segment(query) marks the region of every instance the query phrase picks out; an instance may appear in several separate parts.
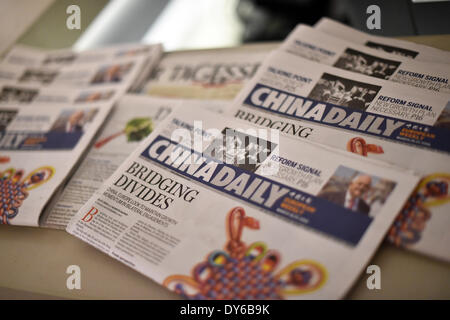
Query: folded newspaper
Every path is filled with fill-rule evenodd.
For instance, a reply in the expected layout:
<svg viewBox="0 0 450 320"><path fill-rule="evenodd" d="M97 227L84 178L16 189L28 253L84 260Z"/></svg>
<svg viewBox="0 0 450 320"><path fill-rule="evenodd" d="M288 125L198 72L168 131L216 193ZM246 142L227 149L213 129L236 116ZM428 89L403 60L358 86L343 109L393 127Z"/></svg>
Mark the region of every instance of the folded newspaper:
<svg viewBox="0 0 450 320"><path fill-rule="evenodd" d="M68 225L67 231L95 247L186 298L201 299L257 299L340 298L346 293L377 248L404 202L418 181L418 177L404 170L380 165L353 155L279 135L277 130L258 130L253 127L202 109L193 110L179 108L151 133L80 210ZM373 218L364 209L368 206L361 197L365 192L382 197L382 203ZM342 196L352 204L348 207L339 202Z"/></svg>
<svg viewBox="0 0 450 320"><path fill-rule="evenodd" d="M138 44L122 44L113 46L81 51L75 51L71 49L53 50L47 50L21 45L14 46L6 55L1 63L27 67L44 67L56 69L72 65L81 66L83 65L104 64L118 59L135 57L139 56L144 58L144 63L141 67L140 76L136 79L132 89L138 90L148 75L158 62L162 54L163 49L161 44L150 45Z"/></svg>
<svg viewBox="0 0 450 320"><path fill-rule="evenodd" d="M119 166L133 151L138 145L141 140L145 139L172 110L178 107L190 110L197 108L205 108L220 113L226 105L225 101L198 100L192 99L188 100L160 98L139 95L125 95L115 106L99 135L97 140L90 149L88 153L64 187L59 195L54 197L53 202L47 209L41 217L40 226L64 229L69 221L102 184L106 179L110 177Z"/></svg>
<svg viewBox="0 0 450 320"><path fill-rule="evenodd" d="M0 106L0 196L2 204L0 211L0 223L18 225L37 226L40 214L52 196L66 179L85 150L110 111L112 103L80 104L62 104L57 106L32 104L25 106L15 104Z"/></svg>
<svg viewBox="0 0 450 320"><path fill-rule="evenodd" d="M304 58L346 70L367 75L373 77L388 80L443 93L450 93L450 68L448 64L417 61L406 57L370 48L370 47L359 45L352 42L337 38L305 25L299 25L294 29L283 43L280 49Z"/></svg>
<svg viewBox="0 0 450 320"><path fill-rule="evenodd" d="M140 92L147 94L166 97L177 98L214 99L233 99L246 81L250 80L267 54L266 50L254 50L239 51L227 50L226 52L216 51L193 51L170 53L165 55Z"/></svg>
<svg viewBox="0 0 450 320"><path fill-rule="evenodd" d="M446 63L450 63L450 52L423 45L417 44L412 42L380 36L376 36L365 33L328 18L321 18L314 26L314 28L325 33L356 43L397 55L421 61Z"/></svg>
<svg viewBox="0 0 450 320"><path fill-rule="evenodd" d="M423 179L399 214L388 236L393 243L450 261L450 252L448 248L450 241L450 208L448 186L450 182L450 143L448 139L450 126L450 106L448 94L441 94L359 74L313 62L291 54L280 51L272 54L265 61L252 81L248 83L225 113L251 124L278 130L289 136L318 143L413 170L421 174ZM366 199L371 207L378 207L383 201L377 196ZM369 208L369 215L373 214L373 210Z"/></svg>
<svg viewBox="0 0 450 320"><path fill-rule="evenodd" d="M0 65L0 78L4 80L0 84L0 158L1 200L3 204L0 211L0 223L7 224L38 226L40 216L69 177L107 117L114 103L135 83L149 63L156 63L156 57L152 60L148 54L133 54L116 57L109 49L76 54L81 62L47 67L45 61L49 56L48 52L29 48L18 50L17 48L12 50L4 61ZM33 63L25 58L37 58ZM34 55L35 51L43 53Z"/></svg>
<svg viewBox="0 0 450 320"><path fill-rule="evenodd" d="M127 91L138 88L158 61L162 53L162 47L158 45L127 45L117 46L77 52L70 50L43 50L19 45L12 48L0 65L0 103L8 103L15 102L26 104L33 102L40 103L86 103L102 101L115 101Z"/></svg>
<svg viewBox="0 0 450 320"><path fill-rule="evenodd" d="M130 88L136 85L136 79L139 79L146 62L146 58L142 56L124 57L98 64L91 64L71 65L57 68L47 67L33 67L13 65L4 63L0 63L0 81L7 81L11 83L46 86L66 86L81 88L91 88L93 87L100 88L107 85L115 84L120 86L124 83L129 83Z"/></svg>

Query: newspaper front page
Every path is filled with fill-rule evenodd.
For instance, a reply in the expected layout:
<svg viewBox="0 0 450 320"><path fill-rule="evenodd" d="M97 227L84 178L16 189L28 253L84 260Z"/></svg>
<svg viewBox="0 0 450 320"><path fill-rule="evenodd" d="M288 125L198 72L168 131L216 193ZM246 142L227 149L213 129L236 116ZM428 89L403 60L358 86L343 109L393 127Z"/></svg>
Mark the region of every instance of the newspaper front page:
<svg viewBox="0 0 450 320"><path fill-rule="evenodd" d="M65 180L89 144L111 109L112 102L107 103L83 104L61 104L57 107L50 105L29 104L25 106L16 104L0 105L0 197L3 204L0 210L0 223L17 225L38 226L38 219L45 206L58 188Z"/></svg>
<svg viewBox="0 0 450 320"><path fill-rule="evenodd" d="M402 169L382 166L353 155L279 135L277 130L269 131L241 123L232 118L201 110L178 108L151 133L80 210L67 227L68 232L186 298L199 299L292 299L341 298L351 286L377 248L393 220L417 182L418 177ZM361 199L347 203L346 194L362 195L367 192L379 192L384 201L373 218L367 214L367 204Z"/></svg>
<svg viewBox="0 0 450 320"><path fill-rule="evenodd" d="M114 172L119 166L132 152L138 145L141 140L145 139L172 110L178 107L190 110L197 108L205 108L220 114L226 105L226 101L196 100L188 100L160 98L137 95L125 95L116 105L100 134L98 138L71 178L64 187L60 195L54 198L54 203L50 205L41 219L41 226L54 228L65 229L69 221L78 211L81 207L94 193Z"/></svg>
<svg viewBox="0 0 450 320"><path fill-rule="evenodd" d="M328 18L322 18L313 26L318 30L336 37L340 38L372 48L408 58L421 61L445 63L450 64L450 52L423 45L417 44L407 41L378 36L371 35L352 28L343 24Z"/></svg>
<svg viewBox="0 0 450 320"><path fill-rule="evenodd" d="M450 147L448 136L450 125L450 106L448 95L436 93L358 74L320 64L280 51L272 54L261 67L254 79L246 86L225 113L250 124L279 130L285 135L318 143L357 154L367 159L374 159L411 169L421 174L423 179L399 214L388 236L389 240L399 246L408 248L449 261L450 222L448 186L450 182ZM380 200L373 196L368 201L373 208L380 205Z"/></svg>
<svg viewBox="0 0 450 320"><path fill-rule="evenodd" d="M214 99L227 100L233 99L247 81L251 79L260 64L267 55L267 51L252 50L240 52L228 51L202 52L198 51L192 52L178 52L166 55L162 58L160 63L154 70L151 76L140 92L146 94L174 98Z"/></svg>
<svg viewBox="0 0 450 320"><path fill-rule="evenodd" d="M348 41L334 37L306 25L299 25L294 29L283 43L281 49L288 52L316 62L334 66L334 67L382 79L401 83L442 93L450 93L450 68L449 64L424 62L410 59L406 57L374 49Z"/></svg>

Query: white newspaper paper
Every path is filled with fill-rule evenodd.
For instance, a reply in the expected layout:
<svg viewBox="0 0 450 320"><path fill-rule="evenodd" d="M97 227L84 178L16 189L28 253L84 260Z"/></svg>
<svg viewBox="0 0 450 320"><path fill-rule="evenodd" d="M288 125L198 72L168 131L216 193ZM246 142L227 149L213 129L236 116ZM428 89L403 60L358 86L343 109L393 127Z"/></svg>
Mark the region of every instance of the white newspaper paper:
<svg viewBox="0 0 450 320"><path fill-rule="evenodd" d="M229 52L229 50L223 52L219 51L211 52L206 51L202 52L197 51L193 52L179 52L165 55L161 60L160 64L154 70L150 78L141 91L141 93L159 96L174 98L215 99L227 100L233 99L246 82L251 79L260 64L266 56L267 52L254 51L240 52Z"/></svg>
<svg viewBox="0 0 450 320"><path fill-rule="evenodd" d="M51 85L53 86L44 86L36 84L32 85L23 85L8 81L0 81L0 104L17 103L22 105L26 105L32 103L58 104L63 103L87 103L100 102L117 101L127 89L127 84L121 84L117 85L115 84L102 86L98 87L94 86L87 87L84 89L71 88L66 86Z"/></svg>
<svg viewBox="0 0 450 320"><path fill-rule="evenodd" d="M59 187L63 184L79 159L84 152L111 109L112 102L108 103L82 104L60 104L56 109L54 105L37 105L32 104L24 106L13 104L0 106L0 197L2 204L0 211L0 223L17 225L38 226L38 219L45 206Z"/></svg>
<svg viewBox="0 0 450 320"><path fill-rule="evenodd" d="M205 111L179 108L152 132L80 210L67 227L68 232L186 298L201 299L258 299L341 298L347 292L379 245L401 206L419 179L402 169L380 166L353 155L341 153L328 148L278 135L277 131L258 130L234 119ZM351 204L340 204L333 195L346 193L361 194L368 192L380 192L384 202L373 219L364 212L365 204L362 199Z"/></svg>
<svg viewBox="0 0 450 320"><path fill-rule="evenodd" d="M299 25L294 29L283 43L281 49L288 52L316 62L334 66L334 67L350 71L367 75L373 77L401 83L438 92L450 93L450 68L449 64L424 62L410 59L406 57L389 53L353 43L353 42L331 36L318 30L305 25Z"/></svg>
<svg viewBox="0 0 450 320"><path fill-rule="evenodd" d="M450 63L450 52L423 45L417 44L412 42L384 37L371 35L360 31L328 18L322 18L313 26L318 30L340 38L370 47L379 50L417 60L423 61L445 63Z"/></svg>
<svg viewBox="0 0 450 320"><path fill-rule="evenodd" d="M132 152L138 145L141 140L147 137L162 120L169 114L171 110L178 107L193 110L197 108L205 108L220 113L226 105L226 101L196 100L186 100L150 97L139 95L125 95L116 105L99 136L78 168L63 189L61 195L55 197L54 202L41 218L41 226L64 229L69 221L78 211L81 207Z"/></svg>
<svg viewBox="0 0 450 320"><path fill-rule="evenodd" d="M423 179L399 215L388 236L389 240L397 245L450 261L450 251L448 247L450 240L450 200L448 188L450 181L450 147L448 138L450 126L450 105L447 95L434 93L424 90L373 78L320 64L283 52L276 52L269 57L261 67L254 79L244 88L231 107L227 108L226 113L253 125L276 129L289 136L308 140L341 150L346 150L365 157L412 169L421 174ZM378 207L381 201L374 196L367 200L372 207Z"/></svg>
<svg viewBox="0 0 450 320"><path fill-rule="evenodd" d="M135 84L145 66L146 58L141 56L134 57L125 57L97 64L91 64L71 65L57 68L51 67L33 67L14 65L3 63L0 64L0 81L15 82L19 84L47 86L51 85L76 87L77 89L95 87L97 88L105 86L115 85L120 86L127 82L127 89Z"/></svg>

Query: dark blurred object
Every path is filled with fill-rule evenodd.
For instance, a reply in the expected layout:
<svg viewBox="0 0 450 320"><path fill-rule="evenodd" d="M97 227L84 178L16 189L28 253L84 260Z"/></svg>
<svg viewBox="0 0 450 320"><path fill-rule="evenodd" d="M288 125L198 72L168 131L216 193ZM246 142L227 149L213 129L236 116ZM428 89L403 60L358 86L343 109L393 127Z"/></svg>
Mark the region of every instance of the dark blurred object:
<svg viewBox="0 0 450 320"><path fill-rule="evenodd" d="M333 6L330 10L333 14L333 18L342 21L355 28L369 33L387 36L402 36L415 35L438 34L450 34L450 1L446 0L343 0L333 0ZM368 15L365 11L369 5L379 5L381 13L381 30L368 30L366 26L366 22Z"/></svg>
<svg viewBox="0 0 450 320"><path fill-rule="evenodd" d="M245 26L243 37L243 42L265 41L278 40L284 39L289 32L299 23L313 24L323 16L329 15L328 9L330 1L304 0L279 0L275 1L269 0L240 0L236 10L240 19L241 19Z"/></svg>
<svg viewBox="0 0 450 320"><path fill-rule="evenodd" d="M237 8L237 12L245 27L243 42L281 40L299 23L304 23L312 25L322 17L326 16L345 23L364 32L386 36L400 36L434 34L450 34L450 1L446 0L312 0L240 0ZM366 12L368 5L378 5L381 10L381 30L367 30L366 21L369 16Z"/></svg>

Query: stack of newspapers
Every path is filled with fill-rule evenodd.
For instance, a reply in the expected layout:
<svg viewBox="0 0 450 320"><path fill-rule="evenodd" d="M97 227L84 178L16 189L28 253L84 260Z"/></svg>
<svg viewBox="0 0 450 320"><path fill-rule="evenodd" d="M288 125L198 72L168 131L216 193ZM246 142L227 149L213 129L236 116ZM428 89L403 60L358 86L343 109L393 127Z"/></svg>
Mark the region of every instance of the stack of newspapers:
<svg viewBox="0 0 450 320"><path fill-rule="evenodd" d="M324 17L313 27L299 24L279 46L257 45L234 49L164 53L160 45L129 45L78 52L69 50L49 51L16 45L6 55L0 65L0 223L63 229L187 299L343 299L384 239L397 246L450 262L450 197L448 188L450 181L450 52L408 42L365 34Z"/></svg>

